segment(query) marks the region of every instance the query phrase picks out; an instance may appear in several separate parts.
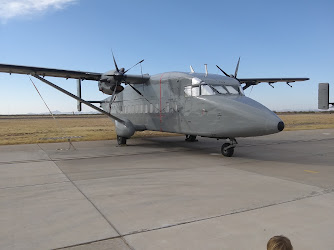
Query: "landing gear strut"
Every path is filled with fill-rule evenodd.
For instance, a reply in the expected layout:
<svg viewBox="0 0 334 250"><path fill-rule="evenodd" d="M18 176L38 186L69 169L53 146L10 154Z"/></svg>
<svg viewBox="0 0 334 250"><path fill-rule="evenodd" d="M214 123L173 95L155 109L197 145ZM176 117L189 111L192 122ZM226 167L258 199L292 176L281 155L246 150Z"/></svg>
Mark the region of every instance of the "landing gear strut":
<svg viewBox="0 0 334 250"><path fill-rule="evenodd" d="M237 143L236 139L232 138L229 138L227 142L222 145L221 150L222 155L226 156L224 157L229 157L233 156L234 152L234 148L236 147Z"/></svg>
<svg viewBox="0 0 334 250"><path fill-rule="evenodd" d="M118 145L126 145L126 142L127 138L120 136L117 135L117 141Z"/></svg>
<svg viewBox="0 0 334 250"><path fill-rule="evenodd" d="M186 137L185 141L192 142L198 141L196 139L196 135L186 135Z"/></svg>

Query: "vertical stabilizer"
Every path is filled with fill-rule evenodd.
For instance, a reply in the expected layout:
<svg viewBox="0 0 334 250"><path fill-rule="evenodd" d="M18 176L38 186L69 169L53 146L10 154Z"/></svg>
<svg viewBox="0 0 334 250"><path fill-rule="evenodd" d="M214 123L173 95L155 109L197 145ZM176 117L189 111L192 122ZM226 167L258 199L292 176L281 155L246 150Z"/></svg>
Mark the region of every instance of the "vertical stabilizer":
<svg viewBox="0 0 334 250"><path fill-rule="evenodd" d="M318 109L329 109L329 83L319 83L318 92Z"/></svg>

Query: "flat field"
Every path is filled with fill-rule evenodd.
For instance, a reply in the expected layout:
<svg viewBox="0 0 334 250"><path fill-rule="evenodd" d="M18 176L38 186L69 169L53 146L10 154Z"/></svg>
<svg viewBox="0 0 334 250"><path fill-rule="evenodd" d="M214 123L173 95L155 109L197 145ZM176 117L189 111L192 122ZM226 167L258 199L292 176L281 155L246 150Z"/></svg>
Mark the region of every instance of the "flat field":
<svg viewBox="0 0 334 250"><path fill-rule="evenodd" d="M102 115L57 115L54 120L51 116L44 115L39 116L0 116L0 145L22 144L60 142L69 140L66 138L71 136L71 141L81 141L104 140L116 139L115 127L112 120ZM285 130L296 130L315 129L334 128L334 114L328 112L324 113L277 113L285 123ZM133 137L156 136L167 136L176 134L147 131L142 132L137 132Z"/></svg>

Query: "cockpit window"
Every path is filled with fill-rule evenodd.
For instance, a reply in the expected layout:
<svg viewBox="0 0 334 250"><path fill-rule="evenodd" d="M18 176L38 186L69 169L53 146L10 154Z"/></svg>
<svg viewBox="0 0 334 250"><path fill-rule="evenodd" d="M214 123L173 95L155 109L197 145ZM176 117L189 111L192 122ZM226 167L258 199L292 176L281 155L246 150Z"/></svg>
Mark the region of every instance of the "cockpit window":
<svg viewBox="0 0 334 250"><path fill-rule="evenodd" d="M222 86L214 86L214 89L218 91L219 94L228 94L227 90Z"/></svg>
<svg viewBox="0 0 334 250"><path fill-rule="evenodd" d="M239 94L239 92L238 88L236 88L232 86L225 86L229 93L232 94Z"/></svg>
<svg viewBox="0 0 334 250"><path fill-rule="evenodd" d="M186 86L184 90L185 94L185 97L193 96L197 96L204 95L202 96L215 95L244 95L240 88L238 86L234 86L226 85L227 86L219 85L211 85L204 83L206 84L201 84L199 88L199 86Z"/></svg>
<svg viewBox="0 0 334 250"><path fill-rule="evenodd" d="M213 88L208 85L201 85L201 95L214 95L216 94Z"/></svg>
<svg viewBox="0 0 334 250"><path fill-rule="evenodd" d="M200 95L199 92L199 87L192 87L192 91L191 92L192 96L199 96Z"/></svg>

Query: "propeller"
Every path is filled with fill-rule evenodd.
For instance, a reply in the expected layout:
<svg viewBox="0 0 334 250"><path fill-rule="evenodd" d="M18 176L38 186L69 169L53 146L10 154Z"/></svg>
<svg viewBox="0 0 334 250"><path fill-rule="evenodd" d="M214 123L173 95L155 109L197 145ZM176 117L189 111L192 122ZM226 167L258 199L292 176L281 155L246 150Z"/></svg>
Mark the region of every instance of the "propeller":
<svg viewBox="0 0 334 250"><path fill-rule="evenodd" d="M126 85L126 77L127 79L126 73L134 67L143 62L145 60L142 60L137 63L128 69L126 70L123 68L119 68L116 61L113 51L111 50L113 60L115 68L115 70L112 70L102 75L99 81L106 84L103 84L99 85L101 91L104 93L111 95L111 96L109 104L110 108L111 106L116 97L116 94L119 93L124 90L124 88L121 84L121 83L125 83ZM133 86L130 87L134 88Z"/></svg>
<svg viewBox="0 0 334 250"><path fill-rule="evenodd" d="M144 59L140 61L134 65L124 72L125 74L127 72L136 66L144 61Z"/></svg>
<svg viewBox="0 0 334 250"><path fill-rule="evenodd" d="M216 65L220 71L221 71L228 77L230 77L230 75L229 75L217 65Z"/></svg>
<svg viewBox="0 0 334 250"><path fill-rule="evenodd" d="M111 51L112 53L114 63L116 71L119 72L119 68L118 67L114 56L113 51Z"/></svg>
<svg viewBox="0 0 334 250"><path fill-rule="evenodd" d="M118 66L114 56L113 51L112 54L115 67L116 70L115 70L114 74L109 74L104 76L111 77L113 77L116 85L115 87L121 83L121 82L125 80L126 76L125 75L127 72L136 66L144 61L144 59L140 61L128 69L126 70L123 68L118 68ZM110 83L110 80L109 81Z"/></svg>
<svg viewBox="0 0 334 250"><path fill-rule="evenodd" d="M235 71L234 77L237 78L237 75L240 61L240 57L239 57L237 65Z"/></svg>
<svg viewBox="0 0 334 250"><path fill-rule="evenodd" d="M235 78L237 80L238 80L237 77L239 66L240 61L240 57L239 56L238 62L236 66L235 73L233 76L232 74L230 75L228 74L217 65L216 65L218 69L228 77Z"/></svg>

